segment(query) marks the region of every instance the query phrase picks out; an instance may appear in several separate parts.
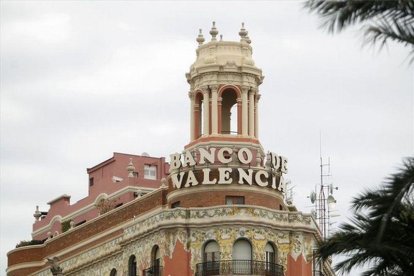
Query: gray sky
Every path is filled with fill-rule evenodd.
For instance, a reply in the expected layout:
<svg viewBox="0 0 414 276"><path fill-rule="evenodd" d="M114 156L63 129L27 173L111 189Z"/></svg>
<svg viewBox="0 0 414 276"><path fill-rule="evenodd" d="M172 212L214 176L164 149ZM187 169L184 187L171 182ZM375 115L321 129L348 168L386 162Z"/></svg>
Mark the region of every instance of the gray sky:
<svg viewBox="0 0 414 276"><path fill-rule="evenodd" d="M401 163L402 157L413 155L413 66L409 66L407 58L410 49L392 43L381 52L370 47L362 47L361 33L356 28L338 35L331 35L319 29L320 19L302 9L302 2L202 2L80 1L11 2L1 1L1 143L0 275L5 275L6 255L20 240L29 240L35 205L48 209L46 202L64 193L71 194L73 203L87 195L87 169L112 156L113 152L140 154L145 151L154 156L165 156L182 149L189 139L189 102L187 94L189 88L184 75L195 58L196 38L199 28L203 29L206 40L213 19L225 40L237 40L241 22L245 22L252 42L254 60L266 77L261 87L260 118L260 139L264 148L289 157L289 177L295 186L295 204L303 211L310 212L307 196L319 179L319 133L322 132L322 155L331 158L332 181L341 189L335 193L342 222L347 218L350 199L366 187L376 186Z"/></svg>

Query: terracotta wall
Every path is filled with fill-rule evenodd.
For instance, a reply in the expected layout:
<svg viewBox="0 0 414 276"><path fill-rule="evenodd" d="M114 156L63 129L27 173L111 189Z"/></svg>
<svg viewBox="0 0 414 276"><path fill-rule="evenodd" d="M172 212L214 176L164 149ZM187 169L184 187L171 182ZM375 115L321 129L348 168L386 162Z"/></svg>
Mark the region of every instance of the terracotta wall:
<svg viewBox="0 0 414 276"><path fill-rule="evenodd" d="M166 276L187 276L194 275L194 273L191 269L190 265L191 259L191 253L186 251L184 246L179 240L177 242L172 255L172 259L167 256L164 257L164 271L163 275Z"/></svg>
<svg viewBox="0 0 414 276"><path fill-rule="evenodd" d="M286 276L312 276L312 262L306 262L303 255L301 254L296 260L290 255L288 255L288 259L287 270Z"/></svg>
<svg viewBox="0 0 414 276"><path fill-rule="evenodd" d="M260 193L240 191L229 191L225 192L221 191L210 191L212 192L207 192L191 193L181 196L174 197L171 201L168 202L169 206L175 202L180 201L180 207L205 207L223 205L227 204L225 200L226 196L243 196L245 199L245 205L251 205L260 206L273 209L280 210L280 205L284 206L284 203L277 199L273 196Z"/></svg>

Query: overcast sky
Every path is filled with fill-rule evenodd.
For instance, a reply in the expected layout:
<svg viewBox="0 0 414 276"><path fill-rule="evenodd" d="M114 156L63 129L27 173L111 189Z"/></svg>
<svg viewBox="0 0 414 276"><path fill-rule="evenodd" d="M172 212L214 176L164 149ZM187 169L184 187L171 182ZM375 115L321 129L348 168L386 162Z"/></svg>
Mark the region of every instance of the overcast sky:
<svg viewBox="0 0 414 276"><path fill-rule="evenodd" d="M413 155L413 68L407 61L409 49L397 44L391 44L381 52L370 47L362 47L361 33L355 28L339 35L331 35L319 29L320 19L302 9L302 2L208 2L74 1L16 2L1 1L1 199L0 275L5 275L6 255L20 240L30 240L34 209L37 204L43 211L48 209L46 202L64 193L72 195L72 203L87 195L87 169L112 156L113 152L140 154L145 151L154 156L166 156L182 149L189 140L189 87L184 76L195 59L196 39L199 27L203 29L206 40L210 40L208 32L214 19L223 40L237 40L241 22L245 22L252 42L254 60L265 76L260 92L260 139L264 148L289 157L289 177L295 187L295 204L303 211L310 212L308 194L319 181L319 137L322 132L322 155L331 159L332 182L340 189L333 195L338 199L339 221L347 220L350 199L366 187L375 187L400 164L403 157Z"/></svg>

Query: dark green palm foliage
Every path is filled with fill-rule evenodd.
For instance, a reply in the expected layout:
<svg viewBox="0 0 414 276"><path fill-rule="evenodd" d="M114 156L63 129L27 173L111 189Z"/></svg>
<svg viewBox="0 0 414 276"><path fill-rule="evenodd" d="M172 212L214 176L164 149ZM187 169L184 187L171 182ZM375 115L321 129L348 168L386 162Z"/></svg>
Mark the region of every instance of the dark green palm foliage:
<svg viewBox="0 0 414 276"><path fill-rule="evenodd" d="M382 48L389 39L403 44L412 48L411 53L412 58L414 58L414 0L334 0L330 1L320 0L308 0L305 5L310 11L315 12L321 16L324 20L322 26L327 28L331 32L338 32L349 26L361 23L365 33L366 42L379 43Z"/></svg>
<svg viewBox="0 0 414 276"><path fill-rule="evenodd" d="M333 255L343 254L347 257L335 266L335 270L342 272L348 272L356 266L364 266L368 264L369 268L363 275L414 275L414 197L413 193L414 187L414 156L404 160L403 167L396 173L390 176L378 190L369 190L361 194L353 200L352 204L355 214L350 223L345 223L340 226L338 231L322 244L318 253L324 260Z"/></svg>

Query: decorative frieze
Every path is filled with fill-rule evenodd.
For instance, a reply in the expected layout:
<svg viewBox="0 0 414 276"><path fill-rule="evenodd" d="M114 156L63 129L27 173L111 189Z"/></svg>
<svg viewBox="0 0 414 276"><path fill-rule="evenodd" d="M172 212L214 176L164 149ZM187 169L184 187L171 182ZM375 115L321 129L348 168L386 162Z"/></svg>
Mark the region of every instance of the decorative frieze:
<svg viewBox="0 0 414 276"><path fill-rule="evenodd" d="M134 254L138 262L137 266L142 268L149 267L151 263L151 254L153 247L157 245L162 256L172 257L177 241L185 245L187 250L191 251L191 266L194 270L197 263L202 262L202 248L207 240L216 240L220 246L221 260L232 260L232 246L237 239L244 238L250 240L253 247L253 258L260 261L265 259L264 250L267 242L271 242L277 247L279 262L287 269L287 257L289 253L296 259L301 253L307 258L311 256L314 245L314 234L317 230L315 223L310 215L293 212L279 211L250 206L226 207L220 207L185 209L181 208L162 210L150 216L137 218L125 228L122 236L83 252L60 263L65 275L108 275L112 268L116 268L118 272L127 271L129 257ZM45 269L38 273L37 276L45 276L50 274L49 270Z"/></svg>

